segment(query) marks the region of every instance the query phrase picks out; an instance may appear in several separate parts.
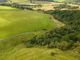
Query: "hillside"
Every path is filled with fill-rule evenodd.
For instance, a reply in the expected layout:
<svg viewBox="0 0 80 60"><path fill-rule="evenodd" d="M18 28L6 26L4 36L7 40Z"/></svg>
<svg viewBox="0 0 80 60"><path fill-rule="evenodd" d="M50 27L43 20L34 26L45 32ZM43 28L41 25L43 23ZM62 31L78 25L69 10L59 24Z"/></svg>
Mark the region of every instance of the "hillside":
<svg viewBox="0 0 80 60"><path fill-rule="evenodd" d="M24 4L29 3L32 1L40 1L42 0L0 0L0 2L10 2L8 1L15 3L26 3ZM52 2L61 2L74 3L80 3L80 1L78 0L47 0L45 1ZM44 1L42 1L42 2L43 2Z"/></svg>
<svg viewBox="0 0 80 60"><path fill-rule="evenodd" d="M33 38L33 36L38 35L38 36L44 34L45 32L55 28L59 26L56 26L56 24L53 20L50 15L41 13L41 12L26 10L22 10L18 9L5 6L0 6L0 15L1 13L0 18L0 35L1 33L0 38L0 60L20 60L25 59L23 60L29 59L27 60L33 59L31 58L26 58L28 57L30 52L32 53L30 54L34 56L32 56L34 60L36 59L37 60L37 55L35 55L36 53L36 51L40 53L41 52L43 51L44 53L39 55L39 57L40 59L40 56L46 55L47 56L42 57L44 58L43 59L43 60L48 58L45 57L48 57L46 54L48 53L47 49L45 49L40 50L40 48L30 48L32 49L26 48L26 44L25 46L24 41L28 41L28 40ZM19 51L20 53L20 54L18 53ZM22 55L21 57L19 56ZM46 50L46 52L44 51ZM52 57L51 59L53 59ZM18 56L20 57L17 57Z"/></svg>
<svg viewBox="0 0 80 60"><path fill-rule="evenodd" d="M72 49L78 47L80 47L79 42L80 44L80 11L78 10L67 10L59 11L61 10L57 10L53 11L48 11L47 13L52 15L53 17L59 21L63 22L65 25L63 27L59 28L53 29L50 31L39 37L38 36L32 37L34 38L28 41L26 41L26 45L29 47L41 46L41 47L45 46L49 48L57 48L63 50L67 50Z"/></svg>
<svg viewBox="0 0 80 60"><path fill-rule="evenodd" d="M39 11L41 10L37 11L31 10L26 9L28 10L21 9L5 6L0 6L0 15L1 13L0 18L0 60L80 60L80 11L78 10L56 10L44 11ZM18 0L15 0L15 2L21 3L23 3Z"/></svg>
<svg viewBox="0 0 80 60"><path fill-rule="evenodd" d="M9 0L15 3L26 3L30 1L27 0Z"/></svg>
<svg viewBox="0 0 80 60"><path fill-rule="evenodd" d="M54 25L54 21L53 23L51 19L50 18L50 16L49 18L47 14L46 14L35 12L27 10L27 11L15 9L15 8L8 7L4 6L5 7L0 6L0 11L1 9L0 14L1 14L0 17L0 35L1 33L0 38L3 38L11 36L22 33L29 32L41 31L45 29L46 30L54 27L55 23Z"/></svg>
<svg viewBox="0 0 80 60"><path fill-rule="evenodd" d="M15 3L30 3L31 0L8 0L9 1L11 1ZM65 0L45 0L49 2L49 1L52 2L63 2ZM37 0L36 1L40 1L41 0ZM33 0L31 1L35 1L36 0ZM43 2L43 1L42 0L42 2Z"/></svg>
<svg viewBox="0 0 80 60"><path fill-rule="evenodd" d="M78 47L74 49L64 50L59 49L61 48L58 49L59 46L63 46L63 48L66 44L66 46L68 45L64 42L64 44L57 45L60 43L58 43L59 41L57 43L57 39L55 39L57 47L58 48L47 48L46 46L42 46L38 45L37 46L33 45L34 47L29 48L31 47L27 47L27 42L25 41L29 41L28 40L23 38L25 37L23 36L19 35L20 36L13 37L3 40L0 41L0 60L79 60L79 55L80 53L77 52L80 51L79 48L80 47ZM50 36L45 39L46 36L43 35L42 35L40 39L37 38L36 40L41 42L44 43L43 40L47 42L47 44L50 40L52 43L54 39L51 39L55 36L51 35L49 35L47 36ZM60 30L62 30L60 34L58 30L56 36L55 34L56 37L54 38L61 36L59 35L64 33L65 34L62 29ZM30 42L31 40L34 42L36 42L35 39L33 40L33 38L31 39L29 39ZM53 34L54 30L53 32L49 32L52 34ZM39 37L41 36L36 35ZM63 42L64 40L61 41ZM56 15L58 15L57 13ZM48 34L48 31L47 34L46 35ZM27 36L29 37L31 36ZM25 35L26 38L28 38L26 37ZM60 41L60 38L59 39Z"/></svg>
<svg viewBox="0 0 80 60"><path fill-rule="evenodd" d="M59 21L63 22L63 23L66 25L60 28L57 28L45 33L46 34L38 37L38 36L33 37L31 40L27 41L25 41L25 45L28 47L33 47L31 48L36 47L41 47L52 48L52 49L56 48L66 52L68 51L70 52L68 55L69 57L70 53L72 56L72 53L74 57L70 57L69 59L65 58L64 59L63 54L62 56L61 54L63 53L60 53L60 57L61 55L63 58L63 59L60 58L60 60L65 60L66 59L67 60L71 59L70 60L74 59L72 60L79 60L80 59L79 55L80 57L79 53L80 55L80 10L67 10L59 11L61 10L57 10L53 11L49 11L46 13L53 15L51 16L55 16L53 17ZM69 51L73 51L74 52L71 52ZM54 52L53 55L55 54ZM58 57L57 60L59 59ZM65 56L67 54L64 55ZM78 53L75 53L76 52Z"/></svg>
<svg viewBox="0 0 80 60"><path fill-rule="evenodd" d="M70 51L64 52L58 49L53 49L39 48L26 48L22 46L18 46L16 47L12 50L8 52L3 53L0 59L3 60L78 60L76 54L75 56L72 50L72 52ZM54 53L54 55L51 55L51 53ZM4 59L4 57L5 57L5 58ZM67 57L68 57L68 58L67 59Z"/></svg>

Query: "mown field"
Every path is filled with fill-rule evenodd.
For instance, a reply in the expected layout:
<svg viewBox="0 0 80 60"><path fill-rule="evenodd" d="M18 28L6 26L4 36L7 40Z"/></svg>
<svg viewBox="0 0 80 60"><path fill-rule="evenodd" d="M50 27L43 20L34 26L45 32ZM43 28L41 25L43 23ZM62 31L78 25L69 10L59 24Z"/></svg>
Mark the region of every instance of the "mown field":
<svg viewBox="0 0 80 60"><path fill-rule="evenodd" d="M5 7L0 6L0 35L1 33L0 38L3 38L14 35L27 32L32 32L41 31L45 29L45 30L49 29L54 28L54 24L55 26L54 21L53 23L51 18L50 20L50 17L46 14L40 13L33 11L35 12L31 11L27 10L27 11L15 9L16 8L7 7L3 6Z"/></svg>

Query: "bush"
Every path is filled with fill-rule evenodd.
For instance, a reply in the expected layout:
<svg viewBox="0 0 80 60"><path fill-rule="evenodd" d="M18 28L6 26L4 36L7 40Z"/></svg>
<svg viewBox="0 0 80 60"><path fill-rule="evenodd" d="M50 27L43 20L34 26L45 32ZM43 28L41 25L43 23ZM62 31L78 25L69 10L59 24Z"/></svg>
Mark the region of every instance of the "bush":
<svg viewBox="0 0 80 60"><path fill-rule="evenodd" d="M75 44L78 40L79 42L79 43L76 44L79 44L80 43L80 24L79 25L80 21L80 11L68 11L70 10L66 11L68 10L60 11L61 10L57 11L59 10L55 11L48 11L48 13L52 15L57 19L60 21L61 21L66 24L64 27L60 28L52 29L51 31L47 32L43 35L38 37L38 36L33 37L32 39L26 42L27 43L31 44L30 45L31 47L31 45L35 47L36 46L44 46L48 48L58 48L62 50L67 50L72 48L76 46Z"/></svg>
<svg viewBox="0 0 80 60"><path fill-rule="evenodd" d="M51 52L51 56L54 56L58 53L53 52Z"/></svg>

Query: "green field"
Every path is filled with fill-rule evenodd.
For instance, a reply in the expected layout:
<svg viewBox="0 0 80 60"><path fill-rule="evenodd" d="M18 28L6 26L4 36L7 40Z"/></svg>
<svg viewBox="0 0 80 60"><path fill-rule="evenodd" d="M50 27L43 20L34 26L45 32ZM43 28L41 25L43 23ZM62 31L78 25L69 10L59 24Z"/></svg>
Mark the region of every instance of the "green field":
<svg viewBox="0 0 80 60"><path fill-rule="evenodd" d="M26 0L11 0L12 2L19 3L26 3L30 1Z"/></svg>
<svg viewBox="0 0 80 60"><path fill-rule="evenodd" d="M13 2L22 3L26 3L30 1L28 0L10 0ZM65 0L49 0L52 1L63 2Z"/></svg>
<svg viewBox="0 0 80 60"><path fill-rule="evenodd" d="M40 48L27 48L23 46L25 45L21 45L17 46L11 50L9 50L3 53L0 53L0 60L78 60L76 55L77 54L71 51L69 51L65 52L64 50L64 52L58 49L54 49ZM54 55L51 55L51 53L54 53Z"/></svg>
<svg viewBox="0 0 80 60"><path fill-rule="evenodd" d="M10 59L15 60L22 60L25 56L27 57L29 56L24 54L31 52L30 51L30 50L33 51L31 50L35 50L32 52L30 53L34 55L33 52L34 52L36 55L35 51L36 53L36 50L38 53L39 49L37 51L35 48L34 49L30 49L28 50L29 49L25 48L25 45L22 45L23 43L19 37L20 37L22 36L17 37L13 37L13 38L10 36L15 36L21 34L23 34L24 37L24 34L26 38L24 39L26 39L34 34L32 34L32 33L34 33L35 31L36 35L38 31L39 32L38 34L40 34L40 31L44 31L45 29L47 31L54 28L55 26L56 28L56 25L53 21L53 19L50 19L50 16L46 14L40 13L39 12L26 10L27 11L23 10L20 10L18 9L5 6L0 6L0 39L3 39L1 40L0 41L0 60L12 60ZM18 55L22 55L23 53L23 57L20 57L16 58L15 56L15 52L16 54L18 53L20 52L22 53ZM30 33L31 33L31 34L27 34L29 35L27 37L25 33ZM3 38L7 38L8 36L8 39L5 39ZM18 50L19 48L20 50L19 52ZM28 58L29 60L32 58ZM20 51L24 51L25 52L22 52ZM44 48L43 51L45 51ZM40 50L39 54L41 52ZM21 48L22 47L24 48Z"/></svg>
<svg viewBox="0 0 80 60"><path fill-rule="evenodd" d="M28 32L33 32L40 31L44 29L47 29L45 30L53 28L55 24L54 25L54 21L53 23L51 18L50 20L50 17L46 14L40 13L33 11L26 10L28 11L20 10L18 10L14 8L3 6L5 7L0 6L0 35L1 33L0 38L10 37L9 36L18 34Z"/></svg>
<svg viewBox="0 0 80 60"><path fill-rule="evenodd" d="M48 31L57 27L57 28L62 26L65 25L61 22L56 20L57 19L51 18L51 16L40 12L27 10L20 10L18 9L5 6L0 6L0 60L80 60L79 57L80 57L76 50L78 50L77 48L73 50L71 50L63 51L57 48L52 48L52 49L44 47L37 47L27 48L26 45L26 41L29 40L28 38L30 38L34 36L34 34L38 35L43 34L46 32L44 31ZM25 41L26 39L25 43L24 42L24 39Z"/></svg>
<svg viewBox="0 0 80 60"><path fill-rule="evenodd" d="M62 2L66 0L64 0L54 0L52 1Z"/></svg>
<svg viewBox="0 0 80 60"><path fill-rule="evenodd" d="M6 6L2 7L4 6L0 6L0 10L15 10L17 8L8 7Z"/></svg>

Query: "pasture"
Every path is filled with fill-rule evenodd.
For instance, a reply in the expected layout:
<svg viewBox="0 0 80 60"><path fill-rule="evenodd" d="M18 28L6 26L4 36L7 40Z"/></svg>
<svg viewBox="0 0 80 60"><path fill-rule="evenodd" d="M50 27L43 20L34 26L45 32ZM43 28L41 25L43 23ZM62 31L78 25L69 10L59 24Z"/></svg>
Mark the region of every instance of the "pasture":
<svg viewBox="0 0 80 60"><path fill-rule="evenodd" d="M21 46L16 46L14 49L4 53L0 55L0 59L3 60L78 60L73 53L69 51L70 52L64 52L58 49L54 49L40 48L26 48L20 45ZM4 57L5 57L5 58L4 59ZM67 59L67 57L68 57L68 58Z"/></svg>
<svg viewBox="0 0 80 60"><path fill-rule="evenodd" d="M18 34L28 32L33 32L40 31L45 29L46 30L53 28L54 28L55 24L52 20L51 18L50 20L50 16L46 14L40 13L39 12L26 10L27 11L23 10L19 10L14 8L3 6L5 7L0 6L1 7L0 10L0 35L1 33L0 38L3 38Z"/></svg>
<svg viewBox="0 0 80 60"><path fill-rule="evenodd" d="M9 7L4 6L0 6L1 7L0 10L0 38L3 38L3 40L0 40L0 60L80 60L76 57L80 57L78 56L77 56L76 52L75 52L72 50L67 51L63 51L59 49L56 48L52 49L47 48L43 47L37 47L27 48L25 44L24 44L22 40L24 36L25 40L26 40L30 37L33 37L34 33L38 35L39 34L44 33L44 31L47 31L54 28L59 27L60 27L61 24L62 26L65 25L60 22L55 20L54 17L52 20L51 16L40 12L27 10L21 10ZM12 37L8 39L4 39L4 38L9 37L11 36L16 36L16 37ZM26 36L25 32L26 33L31 33L30 35ZM22 35L17 36L15 35L19 35L17 34L23 34L23 37Z"/></svg>

